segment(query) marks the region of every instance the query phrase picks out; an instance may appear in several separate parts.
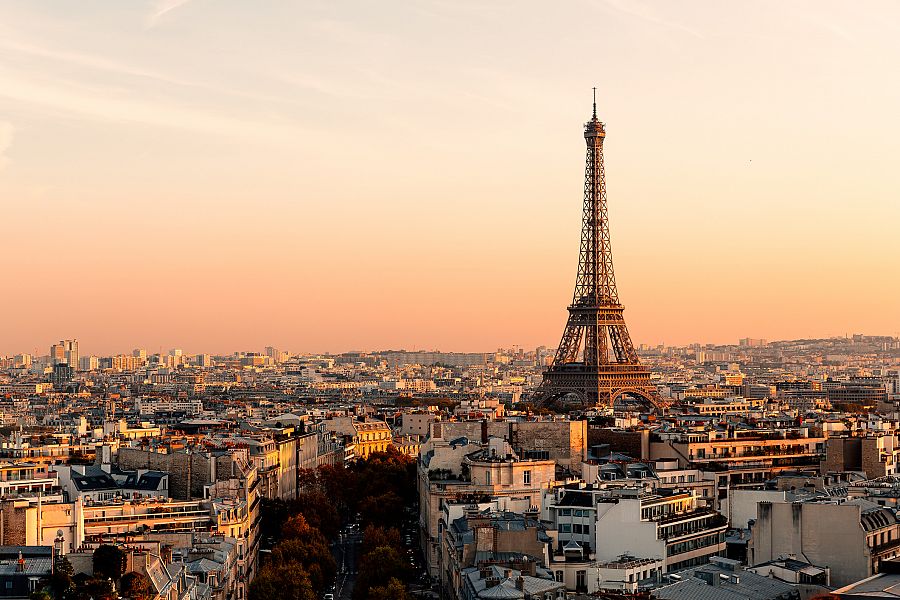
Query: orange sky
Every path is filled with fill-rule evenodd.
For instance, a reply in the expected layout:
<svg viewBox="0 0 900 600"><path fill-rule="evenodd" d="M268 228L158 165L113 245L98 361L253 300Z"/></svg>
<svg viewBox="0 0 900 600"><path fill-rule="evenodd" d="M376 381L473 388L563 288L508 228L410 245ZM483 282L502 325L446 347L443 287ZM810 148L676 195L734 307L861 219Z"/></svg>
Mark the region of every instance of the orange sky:
<svg viewBox="0 0 900 600"><path fill-rule="evenodd" d="M898 335L900 300L900 170L900 81L893 75L900 58L900 6L892 2L758 2L751 3L576 0L558 7L536 2L309 2L260 7L248 2L214 0L43 5L24 0L4 2L0 10L0 244L5 261L0 290L0 353L45 351L55 339L77 337L84 353L106 354L138 347L220 352L274 345L297 352L387 348L469 350L558 343L575 278L584 158L581 124L590 114L590 88L597 84L600 117L607 123L606 159L613 247L620 294L635 343L735 342L740 337L787 338L861 333Z"/></svg>

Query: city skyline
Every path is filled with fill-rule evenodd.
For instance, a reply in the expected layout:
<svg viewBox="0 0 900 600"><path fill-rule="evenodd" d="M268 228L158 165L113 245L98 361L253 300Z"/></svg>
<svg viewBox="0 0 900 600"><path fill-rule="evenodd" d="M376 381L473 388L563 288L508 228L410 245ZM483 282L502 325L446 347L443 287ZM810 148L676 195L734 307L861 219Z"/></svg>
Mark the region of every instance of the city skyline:
<svg viewBox="0 0 900 600"><path fill-rule="evenodd" d="M10 0L0 3L0 422L0 597L36 600L689 600L814 600L890 594L900 583L900 216L895 172L900 156L899 4L881 0L860 7L835 0L723 2L717 0L397 1L86 0L69 4Z"/></svg>
<svg viewBox="0 0 900 600"><path fill-rule="evenodd" d="M58 339L77 338L96 355L142 346L225 352L274 344L297 351L341 351L370 348L488 350L499 345L555 346L574 278L582 177L580 124L587 119L591 87L598 85L598 114L607 125L609 201L619 285L636 344L731 342L745 336L775 339L840 336L849 332L897 335L899 241L893 230L900 212L891 176L900 124L893 115L900 84L884 74L900 50L889 16L895 6L861 15L837 3L724 7L712 2L677 8L660 3L578 3L548 15L520 11L512 21L501 3L467 7L427 2L415 8L315 5L272 9L306 35L287 29L242 31L253 12L233 2L168 2L112 7L96 5L75 15L22 2L3 5L0 74L0 190L9 226L3 237L9 287L1 298L0 355L41 349ZM578 35L549 40L542 34L545 17Z"/></svg>
<svg viewBox="0 0 900 600"><path fill-rule="evenodd" d="M473 348L451 349L430 346L412 347L388 347L354 348L336 351L329 351L312 349L306 350L268 344L257 347L237 347L220 351L212 351L207 348L187 348L176 345L152 347L135 345L103 351L98 351L90 346L86 349L78 338L69 340L59 340L50 344L50 353L38 346L31 349L21 349L5 353L6 358L25 355L35 358L47 358L54 362L54 349L71 342L75 343L76 356L83 358L95 358L123 356L133 356L145 359L150 356L180 356L193 358L204 355L214 356L265 355L270 351L293 356L334 356L357 353L366 354L391 353L480 354L509 353L517 351L531 355L537 350L551 351L555 348L551 345L542 345L530 347L519 344L501 344L488 348ZM857 333L817 338L773 339L746 337L719 343L696 341L685 344L656 344L638 343L635 348L640 352L648 352L663 348L668 349L715 348L736 347L748 349L807 341L817 342L861 339L889 338L900 342L900 336L875 333L866 333Z"/></svg>

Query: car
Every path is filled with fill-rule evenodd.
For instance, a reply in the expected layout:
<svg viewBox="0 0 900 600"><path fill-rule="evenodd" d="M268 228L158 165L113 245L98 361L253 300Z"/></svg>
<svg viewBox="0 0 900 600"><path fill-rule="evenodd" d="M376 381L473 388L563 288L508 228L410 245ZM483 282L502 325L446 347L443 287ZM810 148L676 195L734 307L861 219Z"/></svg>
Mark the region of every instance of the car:
<svg viewBox="0 0 900 600"><path fill-rule="evenodd" d="M334 595L330 593L323 595L323 600L334 600Z"/></svg>

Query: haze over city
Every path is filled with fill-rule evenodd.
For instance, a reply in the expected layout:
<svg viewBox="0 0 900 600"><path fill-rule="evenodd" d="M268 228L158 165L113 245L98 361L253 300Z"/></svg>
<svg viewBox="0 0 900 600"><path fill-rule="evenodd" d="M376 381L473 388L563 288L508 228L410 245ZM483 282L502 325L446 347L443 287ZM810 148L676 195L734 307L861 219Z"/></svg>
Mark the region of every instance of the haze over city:
<svg viewBox="0 0 900 600"><path fill-rule="evenodd" d="M176 347L195 352L227 352L272 344L298 352L391 348L485 351L504 345L556 345L575 276L584 155L581 124L590 117L591 87L598 86L598 117L607 124L606 163L613 251L622 299L635 343L736 342L739 337L783 339L854 334L897 335L900 298L897 180L900 83L892 74L900 55L900 6L886 2L858 6L836 2L573 2L552 8L533 2L277 3L260 10L255 3L171 0L160 2L85 2L67 6L12 0L0 6L0 194L5 285L0 296L0 353L34 352L61 338L76 338L93 354Z"/></svg>

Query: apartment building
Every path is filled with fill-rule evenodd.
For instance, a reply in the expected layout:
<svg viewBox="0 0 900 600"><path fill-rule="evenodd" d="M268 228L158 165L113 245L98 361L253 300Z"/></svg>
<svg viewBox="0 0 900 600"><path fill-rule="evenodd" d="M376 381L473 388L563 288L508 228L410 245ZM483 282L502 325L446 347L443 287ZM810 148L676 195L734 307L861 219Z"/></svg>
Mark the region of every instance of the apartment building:
<svg viewBox="0 0 900 600"><path fill-rule="evenodd" d="M336 417L325 421L325 430L343 437L348 445L352 445L354 449L354 457L364 459L374 452L385 452L392 443L392 432L386 422L378 420L359 421L351 417Z"/></svg>
<svg viewBox="0 0 900 600"><path fill-rule="evenodd" d="M878 573L880 561L900 556L900 521L893 511L863 499L814 501L791 501L785 500L758 503L756 520L751 529L751 540L749 550L749 563L754 566L788 556L793 556L813 564L830 568L832 585L843 586Z"/></svg>
<svg viewBox="0 0 900 600"><path fill-rule="evenodd" d="M464 438L454 440L432 439L422 445L417 471L420 505L420 525L426 565L433 578L439 577L441 533L448 524L442 522L443 507L447 502L468 499L506 498L509 502L508 508L518 512L537 511L541 501L541 490L555 480L556 464L551 460L522 459L513 450L509 443L499 438L491 438L487 444L473 443Z"/></svg>
<svg viewBox="0 0 900 600"><path fill-rule="evenodd" d="M863 472L867 478L872 479L896 474L900 457L900 439L894 432L860 432L859 434L828 438L826 442L824 459L821 464L822 474L852 471Z"/></svg>
<svg viewBox="0 0 900 600"><path fill-rule="evenodd" d="M441 587L450 598L461 599L464 584L465 570L469 567L481 567L506 561L511 568L534 574L536 566L545 566L548 562L547 549L552 540L547 534L544 526L537 520L517 513L489 508L480 511L476 505L460 506L465 512L462 516L454 517L459 511L451 509L451 504L446 504L442 522L447 525L443 530L440 563L440 575Z"/></svg>

